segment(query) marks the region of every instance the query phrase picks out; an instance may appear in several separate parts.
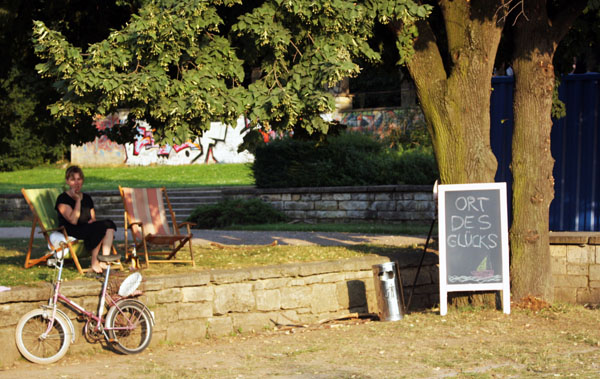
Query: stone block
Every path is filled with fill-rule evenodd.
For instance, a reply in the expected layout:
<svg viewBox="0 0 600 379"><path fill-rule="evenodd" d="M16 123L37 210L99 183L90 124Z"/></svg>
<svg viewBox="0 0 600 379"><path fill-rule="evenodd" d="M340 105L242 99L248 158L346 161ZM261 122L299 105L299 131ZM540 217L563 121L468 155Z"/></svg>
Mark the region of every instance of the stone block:
<svg viewBox="0 0 600 379"><path fill-rule="evenodd" d="M301 210L303 211L316 209L314 207L314 202L300 201L294 201L292 202L285 202L284 205L284 209L287 210Z"/></svg>
<svg viewBox="0 0 600 379"><path fill-rule="evenodd" d="M168 324L174 323L178 321L178 308L176 304L166 304L152 308L155 318L155 328L159 330L165 330Z"/></svg>
<svg viewBox="0 0 600 379"><path fill-rule="evenodd" d="M182 292L180 288L167 288L154 293L155 302L158 304L168 303L181 302L183 298Z"/></svg>
<svg viewBox="0 0 600 379"><path fill-rule="evenodd" d="M374 197L375 202L376 201L380 201L389 202L393 200L393 195L390 193L376 193Z"/></svg>
<svg viewBox="0 0 600 379"><path fill-rule="evenodd" d="M346 273L337 272L335 273L330 273L324 274L319 276L321 284L322 283L327 283L344 282L346 279Z"/></svg>
<svg viewBox="0 0 600 379"><path fill-rule="evenodd" d="M279 194L276 193L272 194L264 194L260 195L260 199L263 201L272 202L278 202L282 201L282 194Z"/></svg>
<svg viewBox="0 0 600 379"><path fill-rule="evenodd" d="M367 220L373 219L377 216L375 211L351 210L347 210L346 213L346 217L350 219Z"/></svg>
<svg viewBox="0 0 600 379"><path fill-rule="evenodd" d="M289 210L284 210L284 214L289 218L292 219L303 220L309 217L307 213L307 211L303 211L293 210L295 211Z"/></svg>
<svg viewBox="0 0 600 379"><path fill-rule="evenodd" d="M255 300L252 291L252 284L248 283L238 283L234 284L227 284L214 286L214 294L213 311L215 315L222 315L231 312L246 312L255 308Z"/></svg>
<svg viewBox="0 0 600 379"><path fill-rule="evenodd" d="M396 209L396 203L392 201L375 201L370 204L368 209L370 210L381 211L395 211Z"/></svg>
<svg viewBox="0 0 600 379"><path fill-rule="evenodd" d="M291 201L292 199L292 195L288 193L285 193L281 195L281 200L284 201Z"/></svg>
<svg viewBox="0 0 600 379"><path fill-rule="evenodd" d="M566 288L587 288L588 284L588 276L568 275L555 275L554 277L555 283L555 287Z"/></svg>
<svg viewBox="0 0 600 379"><path fill-rule="evenodd" d="M351 200L358 201L372 201L374 197L375 196L371 193L357 193L351 195Z"/></svg>
<svg viewBox="0 0 600 379"><path fill-rule="evenodd" d="M274 314L268 313L243 313L241 314L235 314L231 315L232 322L234 331L243 333L252 332L260 332L265 330L272 329L274 325L271 319L275 319Z"/></svg>
<svg viewBox="0 0 600 379"><path fill-rule="evenodd" d="M586 245L582 246L570 245L567 248L567 263L584 264L593 263L595 259L595 250L592 246Z"/></svg>
<svg viewBox="0 0 600 379"><path fill-rule="evenodd" d="M579 275L588 276L589 274L588 265L586 264L571 264L567 263L566 267L567 275Z"/></svg>
<svg viewBox="0 0 600 379"><path fill-rule="evenodd" d="M551 256L551 270L553 275L557 274L566 275L567 271L566 266L567 268L566 260L566 254L565 255L565 256ZM565 248L565 253L567 252Z"/></svg>
<svg viewBox="0 0 600 379"><path fill-rule="evenodd" d="M364 210L368 209L369 205L369 201L339 201L338 206L339 210L354 210L352 211L360 210Z"/></svg>
<svg viewBox="0 0 600 379"><path fill-rule="evenodd" d="M219 337L231 335L234 331L233 327L233 323L230 317L215 317L207 319L207 335L211 337Z"/></svg>
<svg viewBox="0 0 600 379"><path fill-rule="evenodd" d="M260 311L268 311L279 310L281 307L281 294L280 290L276 289L270 290L259 290L254 292L255 296L256 305L256 309Z"/></svg>
<svg viewBox="0 0 600 379"><path fill-rule="evenodd" d="M414 200L421 201L429 201L433 202L433 193L420 193L416 192L418 193L414 193Z"/></svg>
<svg viewBox="0 0 600 379"><path fill-rule="evenodd" d="M212 304L207 302L208 303L183 303L179 305L178 310L178 320L186 320L204 318L208 318L213 316Z"/></svg>
<svg viewBox="0 0 600 379"><path fill-rule="evenodd" d="M336 261L324 261L322 262L312 262L306 263L299 265L298 275L304 277L314 275L337 272L341 271L340 262Z"/></svg>
<svg viewBox="0 0 600 379"><path fill-rule="evenodd" d="M311 309L312 313L317 314L325 312L329 312L336 311L340 309L337 299L336 284L316 284L311 286Z"/></svg>
<svg viewBox="0 0 600 379"><path fill-rule="evenodd" d="M567 250L567 246L565 245L550 245L550 252L551 256L556 257L565 257L566 260Z"/></svg>
<svg viewBox="0 0 600 379"><path fill-rule="evenodd" d="M595 281L590 280L589 284L589 288L600 288L600 281L597 280Z"/></svg>
<svg viewBox="0 0 600 379"><path fill-rule="evenodd" d="M275 209L281 211L284 209L284 202L282 201L269 201L268 204L272 206Z"/></svg>
<svg viewBox="0 0 600 379"><path fill-rule="evenodd" d="M413 200L414 198L414 194L410 192L397 192L399 193L395 193L394 198L397 200Z"/></svg>
<svg viewBox="0 0 600 379"><path fill-rule="evenodd" d="M589 266L589 280L592 281L600 281L600 265L598 264L593 264Z"/></svg>
<svg viewBox="0 0 600 379"><path fill-rule="evenodd" d="M9 327L15 327L22 316L28 312L37 308L38 308L45 303L39 302L41 303L16 303L0 304L0 328Z"/></svg>
<svg viewBox="0 0 600 379"><path fill-rule="evenodd" d="M303 287L297 286L299 287L287 287L281 289L281 309L294 309L301 308L310 307L310 299L312 291L311 288L302 286Z"/></svg>
<svg viewBox="0 0 600 379"><path fill-rule="evenodd" d="M210 281L210 274L207 272L198 272L200 273L188 274L181 275L183 274L170 275L162 276L164 283L168 283L168 287L187 287L202 286L207 285Z"/></svg>
<svg viewBox="0 0 600 379"><path fill-rule="evenodd" d="M182 291L182 300L185 304L185 302L199 302L212 301L214 298L214 292L212 286L203 286L199 287L190 287L182 288L181 293Z"/></svg>
<svg viewBox="0 0 600 379"><path fill-rule="evenodd" d="M352 199L352 198L351 194L347 193L334 193L333 196L333 200L340 201L348 201Z"/></svg>
<svg viewBox="0 0 600 379"><path fill-rule="evenodd" d="M338 210L336 211L316 211L313 213L315 218L322 219L342 219L346 217L346 211Z"/></svg>
<svg viewBox="0 0 600 379"><path fill-rule="evenodd" d="M183 320L169 325L168 326L166 332L166 339L170 342L178 343L187 342L193 342L205 340L207 333L207 327L206 322L195 320Z"/></svg>
<svg viewBox="0 0 600 379"><path fill-rule="evenodd" d="M277 289L288 285L292 279L284 278L276 278L272 279L258 280L253 283L253 290L255 291L260 290Z"/></svg>
<svg viewBox="0 0 600 379"><path fill-rule="evenodd" d="M15 332L14 328L0 328L0 341L4 341L0 350L0 373L2 368L8 368L14 361L18 360L21 356L16 347L15 340ZM7 378L11 376L10 371L5 371Z"/></svg>
<svg viewBox="0 0 600 379"><path fill-rule="evenodd" d="M313 202L320 201L321 199L321 194L319 193L312 193L308 194L303 194L300 196L300 200L302 201Z"/></svg>
<svg viewBox="0 0 600 379"><path fill-rule="evenodd" d="M579 288L577 291L577 298L576 302L579 304L600 304L600 288Z"/></svg>
<svg viewBox="0 0 600 379"><path fill-rule="evenodd" d="M232 269L228 270L211 270L211 282L214 284L219 284L237 283L246 281L250 279L251 277L248 269Z"/></svg>
<svg viewBox="0 0 600 379"><path fill-rule="evenodd" d="M320 201L315 203L314 208L316 210L333 211L338 210L338 205L337 201Z"/></svg>
<svg viewBox="0 0 600 379"><path fill-rule="evenodd" d="M360 280L348 280L350 281L336 283L337 299L340 308L344 309L348 309L359 307L365 307L367 303L366 292L366 285L364 281Z"/></svg>

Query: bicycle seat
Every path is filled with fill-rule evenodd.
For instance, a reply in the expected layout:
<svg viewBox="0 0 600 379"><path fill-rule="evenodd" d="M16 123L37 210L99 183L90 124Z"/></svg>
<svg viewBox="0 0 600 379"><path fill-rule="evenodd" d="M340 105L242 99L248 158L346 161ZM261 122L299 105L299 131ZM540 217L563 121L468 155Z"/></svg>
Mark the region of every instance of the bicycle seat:
<svg viewBox="0 0 600 379"><path fill-rule="evenodd" d="M115 255L98 255L98 261L104 262L107 263L112 263L119 262L121 259L121 254L117 254Z"/></svg>

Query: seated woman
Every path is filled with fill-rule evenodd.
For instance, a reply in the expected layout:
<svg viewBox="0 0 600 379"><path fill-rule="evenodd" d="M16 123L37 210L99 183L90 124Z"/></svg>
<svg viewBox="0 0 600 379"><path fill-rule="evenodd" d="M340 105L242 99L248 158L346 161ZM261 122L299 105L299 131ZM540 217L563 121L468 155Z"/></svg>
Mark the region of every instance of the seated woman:
<svg viewBox="0 0 600 379"><path fill-rule="evenodd" d="M66 169L65 178L69 190L63 193L57 198L55 208L58 213L59 225L65 227L68 235L84 241L84 246L91 254L91 270L96 273L101 273L106 266L104 263L98 261L98 254L102 247L102 255L109 255L112 247L115 232L117 228L114 222L110 220L97 221L93 202L90 196L81 192L84 181L84 175L82 169L77 166L71 166Z"/></svg>

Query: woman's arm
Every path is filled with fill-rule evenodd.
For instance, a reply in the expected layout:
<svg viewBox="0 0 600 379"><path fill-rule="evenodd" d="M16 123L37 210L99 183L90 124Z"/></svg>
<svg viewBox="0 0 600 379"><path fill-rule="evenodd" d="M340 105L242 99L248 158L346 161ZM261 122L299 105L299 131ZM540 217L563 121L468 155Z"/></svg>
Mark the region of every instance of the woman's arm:
<svg viewBox="0 0 600 379"><path fill-rule="evenodd" d="M73 208L67 204L63 203L58 204L57 209L66 220L71 224L76 225L80 216L81 212L81 203L82 195L75 197L75 207Z"/></svg>
<svg viewBox="0 0 600 379"><path fill-rule="evenodd" d="M93 208L91 208L90 211L90 221L89 219L88 223L92 223L96 221L95 209Z"/></svg>

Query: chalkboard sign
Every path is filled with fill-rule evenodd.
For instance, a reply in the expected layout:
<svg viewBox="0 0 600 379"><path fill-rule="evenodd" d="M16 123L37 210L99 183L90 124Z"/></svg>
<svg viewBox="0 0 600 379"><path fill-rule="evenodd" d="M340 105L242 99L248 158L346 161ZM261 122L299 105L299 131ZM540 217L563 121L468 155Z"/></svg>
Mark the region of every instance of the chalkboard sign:
<svg viewBox="0 0 600 379"><path fill-rule="evenodd" d="M441 185L437 187L438 203L440 259L440 312L443 316L447 311L447 293L453 291L470 291L503 290L504 313L510 313L510 297L507 214L506 207L506 183L475 183L477 184Z"/></svg>

